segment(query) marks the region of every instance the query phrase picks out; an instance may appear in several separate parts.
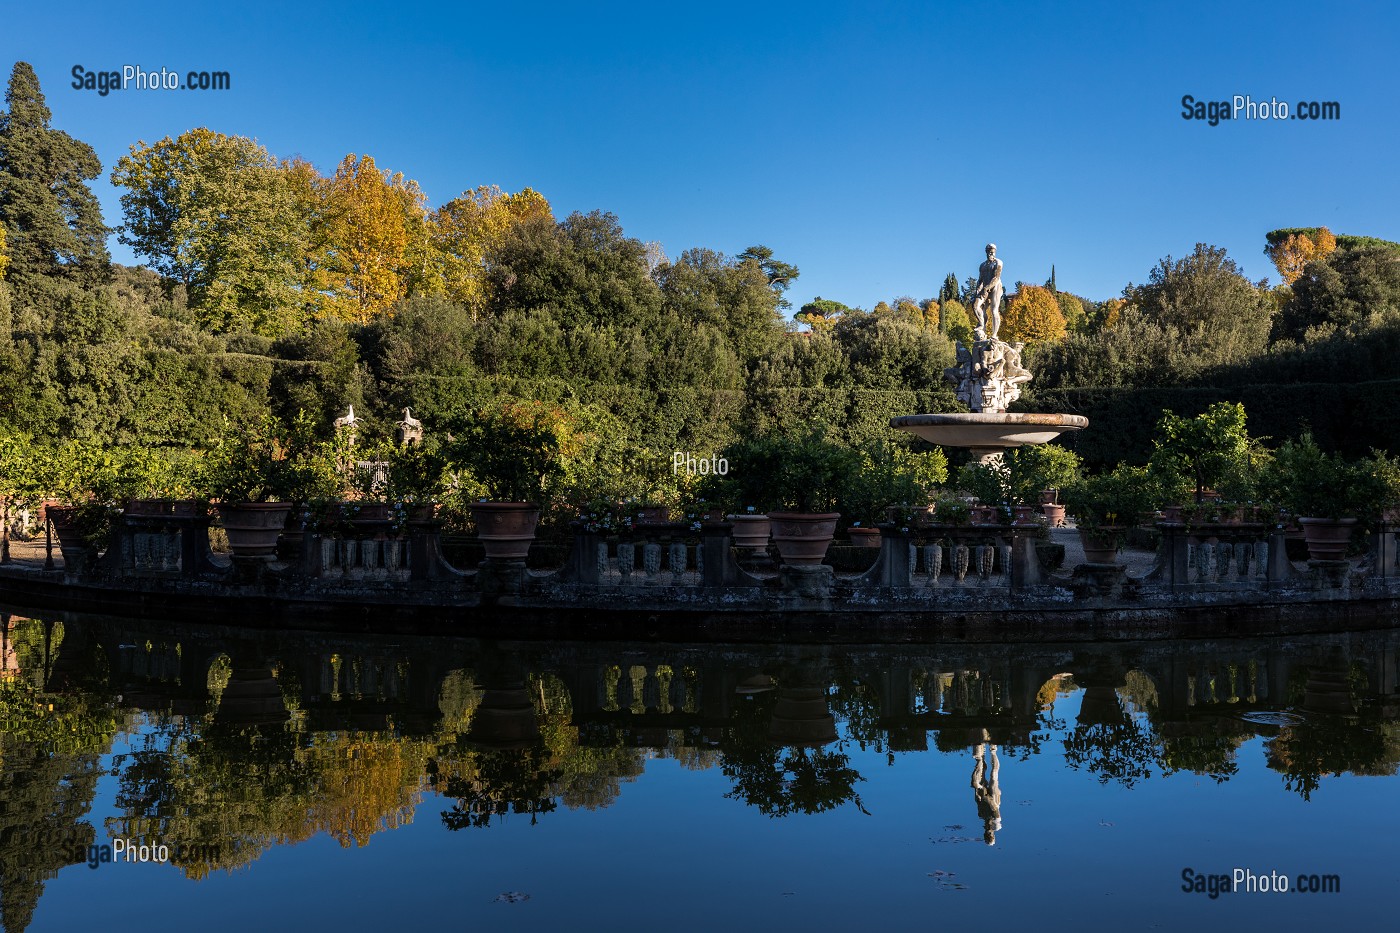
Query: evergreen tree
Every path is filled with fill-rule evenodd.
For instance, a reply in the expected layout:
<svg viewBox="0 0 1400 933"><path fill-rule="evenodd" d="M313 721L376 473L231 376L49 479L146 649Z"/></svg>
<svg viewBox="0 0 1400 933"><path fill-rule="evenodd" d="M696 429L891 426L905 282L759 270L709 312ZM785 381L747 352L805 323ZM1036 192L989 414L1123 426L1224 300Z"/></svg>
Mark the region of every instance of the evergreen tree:
<svg viewBox="0 0 1400 933"><path fill-rule="evenodd" d="M101 165L92 147L50 127L50 114L32 66L20 61L14 66L6 94L6 111L0 112L0 222L5 229L11 266L7 276L18 305L37 305L45 311L56 280L70 279L85 287L102 281L107 276L109 257L105 243L108 230L103 223L99 204L85 182L100 175Z"/></svg>
<svg viewBox="0 0 1400 933"><path fill-rule="evenodd" d="M950 301L958 301L960 296L958 283L955 274L951 272L946 276L938 296L938 302L940 306L945 305Z"/></svg>
<svg viewBox="0 0 1400 933"><path fill-rule="evenodd" d="M1053 295L1057 294L1057 290L1055 270L1054 264L1052 264L1052 268L1050 276L1045 286L1049 291Z"/></svg>

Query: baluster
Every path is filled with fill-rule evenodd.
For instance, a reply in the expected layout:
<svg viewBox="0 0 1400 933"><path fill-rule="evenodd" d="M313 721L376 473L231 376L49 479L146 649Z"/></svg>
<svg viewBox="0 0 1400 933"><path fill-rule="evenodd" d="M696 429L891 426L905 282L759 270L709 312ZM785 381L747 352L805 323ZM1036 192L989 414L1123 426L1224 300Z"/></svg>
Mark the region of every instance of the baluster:
<svg viewBox="0 0 1400 933"><path fill-rule="evenodd" d="M937 585L941 573L943 561L943 549L941 545L932 544L924 546L924 565L931 584Z"/></svg>
<svg viewBox="0 0 1400 933"><path fill-rule="evenodd" d="M643 548L643 557L646 582L655 584L660 569L662 548L659 543L648 541Z"/></svg>
<svg viewBox="0 0 1400 933"><path fill-rule="evenodd" d="M620 542L617 549L617 557L621 581L625 585L631 583L631 577L635 569L635 544L631 542Z"/></svg>
<svg viewBox="0 0 1400 933"><path fill-rule="evenodd" d="M1006 579L1007 585L1010 585L1011 576L1012 552L1012 546L1008 544L1003 544L998 547L1001 573Z"/></svg>
<svg viewBox="0 0 1400 933"><path fill-rule="evenodd" d="M673 584L680 585L687 568L688 546L683 540L673 542L669 545L668 566L672 574Z"/></svg>
<svg viewBox="0 0 1400 933"><path fill-rule="evenodd" d="M993 568L995 550L992 545L979 545L977 552L977 560L978 572L981 582L985 584L988 580Z"/></svg>
<svg viewBox="0 0 1400 933"><path fill-rule="evenodd" d="M968 570L970 554L967 545L960 544L955 547L953 567L958 584L964 582Z"/></svg>
<svg viewBox="0 0 1400 933"><path fill-rule="evenodd" d="M608 546L607 542L605 540L597 542L595 557L598 579L600 583L604 583L609 582L610 572Z"/></svg>

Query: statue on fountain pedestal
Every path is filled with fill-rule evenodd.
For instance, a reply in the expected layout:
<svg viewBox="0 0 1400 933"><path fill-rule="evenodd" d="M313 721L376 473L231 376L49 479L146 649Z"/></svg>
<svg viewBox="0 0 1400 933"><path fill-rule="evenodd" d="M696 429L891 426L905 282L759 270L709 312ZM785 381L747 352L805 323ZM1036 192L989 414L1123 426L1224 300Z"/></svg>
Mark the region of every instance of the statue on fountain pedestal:
<svg viewBox="0 0 1400 933"><path fill-rule="evenodd" d="M996 245L990 242L985 248L987 259L980 265L978 281L973 296L973 315L977 322L975 339L979 341L987 339L995 340L1001 323L1000 306L1004 291L1001 278L1003 262L996 258Z"/></svg>
<svg viewBox="0 0 1400 933"><path fill-rule="evenodd" d="M998 339L997 335L1001 322L1000 305L1004 290L1001 282L1002 262L996 258L996 244L987 244L987 259L979 267L979 277L973 300L973 311L977 324L972 345L966 349L958 343L956 365L945 369L944 379L955 385L955 395L974 412L1003 412L1021 395L1021 385L1030 380L1032 375L1021 362L1022 343L1008 344Z"/></svg>

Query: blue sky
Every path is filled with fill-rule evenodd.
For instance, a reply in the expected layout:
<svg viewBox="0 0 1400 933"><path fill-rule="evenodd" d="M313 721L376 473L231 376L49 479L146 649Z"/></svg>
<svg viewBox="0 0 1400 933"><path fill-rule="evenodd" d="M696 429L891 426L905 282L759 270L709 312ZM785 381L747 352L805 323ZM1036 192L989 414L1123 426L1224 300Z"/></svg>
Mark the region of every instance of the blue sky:
<svg viewBox="0 0 1400 933"><path fill-rule="evenodd" d="M1384 4L1176 4L1149 12L1132 3L692 4L298 4L296 11L254 3L205 13L199 3L27 3L9 9L0 38L0 69L22 59L34 64L59 127L94 145L107 170L138 139L150 142L198 126L255 137L278 156L302 155L329 173L347 152L372 154L380 166L416 178L434 205L480 184L539 189L562 216L573 210L608 209L637 239L658 241L672 258L693 245L734 253L760 242L802 271L790 294L795 306L818 295L865 307L897 295L932 296L946 274L973 275L987 240L997 241L1008 280L1043 281L1055 263L1059 286L1101 300L1146 277L1161 256L1186 254L1198 240L1224 246L1251 278L1277 277L1262 250L1266 231L1282 226L1329 225L1333 231L1400 239L1400 172L1395 171L1400 84L1392 62L1400 36L1400 12ZM72 89L71 68L121 68L230 71L231 91L94 93ZM1341 120L1204 123L1181 118L1183 94L1207 100L1232 98L1338 101ZM121 222L117 194L105 177L94 184L110 225ZM113 239L116 259L133 258Z"/></svg>

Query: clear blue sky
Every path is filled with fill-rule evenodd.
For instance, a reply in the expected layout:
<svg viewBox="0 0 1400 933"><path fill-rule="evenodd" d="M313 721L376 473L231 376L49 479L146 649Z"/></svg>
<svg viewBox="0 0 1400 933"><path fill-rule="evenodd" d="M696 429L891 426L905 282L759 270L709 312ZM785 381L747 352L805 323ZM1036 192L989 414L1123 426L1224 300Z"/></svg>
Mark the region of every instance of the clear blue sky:
<svg viewBox="0 0 1400 933"><path fill-rule="evenodd" d="M1274 274L1262 252L1264 232L1282 226L1328 225L1334 231L1400 240L1400 75L1395 70L1400 14L1391 4L1178 3L1147 13L1137 3L667 4L504 3L243 5L212 13L185 2L11 4L0 33L0 69L22 59L34 64L59 127L94 145L107 170L137 139L152 141L198 126L255 137L277 156L304 155L327 173L350 151L416 179L435 205L480 184L539 189L562 216L573 210L608 209L637 239L659 241L669 256L702 245L732 254L759 242L802 270L790 296L796 306L816 295L866 307L897 295L932 296L946 273L973 275L987 240L997 241L1009 280L1044 281L1054 262L1060 287L1101 299L1145 278L1161 256L1185 254L1198 240L1224 246L1252 279ZM230 71L233 89L223 92L119 92L104 97L71 88L72 66ZM1207 123L1182 119L1181 97L1232 98L1339 101L1341 120ZM104 177L95 186L110 225L121 222L116 192ZM114 256L132 259L113 238Z"/></svg>

